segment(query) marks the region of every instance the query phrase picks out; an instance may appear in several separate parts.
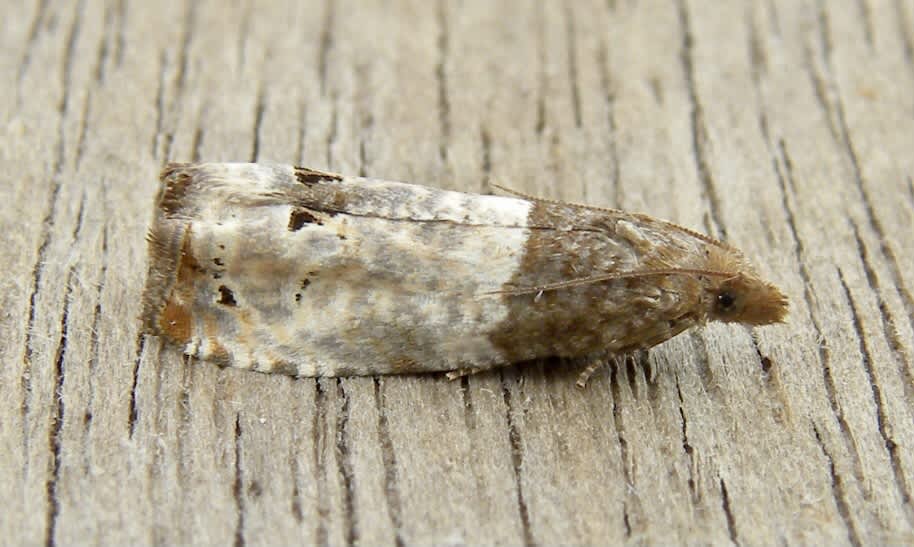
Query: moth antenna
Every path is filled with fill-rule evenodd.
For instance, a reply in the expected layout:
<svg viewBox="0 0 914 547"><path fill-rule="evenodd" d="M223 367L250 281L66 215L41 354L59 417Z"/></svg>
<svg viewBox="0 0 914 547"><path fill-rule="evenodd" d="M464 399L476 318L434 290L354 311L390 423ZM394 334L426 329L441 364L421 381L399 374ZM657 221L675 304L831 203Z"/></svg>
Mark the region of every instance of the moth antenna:
<svg viewBox="0 0 914 547"><path fill-rule="evenodd" d="M708 270L672 268L674 269L665 269L609 273L536 286L487 292L482 294L487 295L503 294L508 295L521 295L539 293L599 283L617 279L665 275L701 275L730 278L735 275L728 272L723 272Z"/></svg>
<svg viewBox="0 0 914 547"><path fill-rule="evenodd" d="M618 209L594 206L573 202L568 202L560 200L539 197L517 190L505 186L497 183L491 183L491 186L501 191L530 201L542 203L561 205L565 205L577 208L596 211L618 213L623 212Z"/></svg>
<svg viewBox="0 0 914 547"><path fill-rule="evenodd" d="M551 202L551 200L546 199L537 197L518 190L513 189L499 183L491 182L491 186L503 192L514 196L523 198L532 201Z"/></svg>
<svg viewBox="0 0 914 547"><path fill-rule="evenodd" d="M539 197L516 190L507 187L497 183L490 183L493 187L506 193L534 202L568 206L579 209L608 213L623 214L651 220L680 230L694 237L716 246L728 249L733 249L733 247L727 243L669 221L659 219L638 213L628 213L618 209L606 207L602 207L578 203Z"/></svg>

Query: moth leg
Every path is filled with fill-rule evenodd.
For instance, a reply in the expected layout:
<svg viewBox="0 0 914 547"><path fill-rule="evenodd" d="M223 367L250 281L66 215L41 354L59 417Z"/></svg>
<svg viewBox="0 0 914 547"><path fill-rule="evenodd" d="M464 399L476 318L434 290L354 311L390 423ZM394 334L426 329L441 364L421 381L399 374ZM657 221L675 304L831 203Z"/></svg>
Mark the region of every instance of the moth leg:
<svg viewBox="0 0 914 547"><path fill-rule="evenodd" d="M607 363L607 359L602 356L598 356L590 360L589 362L580 373L576 382L577 387L582 389L586 388L587 383L592 376L597 371Z"/></svg>
<svg viewBox="0 0 914 547"><path fill-rule="evenodd" d="M446 373L446 378L451 381L459 379L463 377L479 373L487 369L476 367L467 367L465 368L460 368L450 371Z"/></svg>

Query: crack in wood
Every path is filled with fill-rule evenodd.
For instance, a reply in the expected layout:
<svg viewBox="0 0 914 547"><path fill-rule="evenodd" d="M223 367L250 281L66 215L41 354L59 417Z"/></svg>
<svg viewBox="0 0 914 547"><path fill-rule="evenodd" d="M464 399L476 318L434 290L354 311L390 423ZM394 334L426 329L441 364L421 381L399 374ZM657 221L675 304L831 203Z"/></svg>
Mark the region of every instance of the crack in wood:
<svg viewBox="0 0 914 547"><path fill-rule="evenodd" d="M873 359L868 340L865 334L857 303L852 294L842 269L838 267L838 277L851 313L852 323L858 343L858 349L862 357L862 366L865 374L876 413L876 420L877 430L883 441L893 473L896 490L901 500L910 500L911 497L898 452L898 444L887 430L891 427L888 423L884 399L878 378L874 369Z"/></svg>
<svg viewBox="0 0 914 547"><path fill-rule="evenodd" d="M523 444L518 427L515 420L514 415L518 410L513 407L513 397L504 372L500 370L500 379L503 402L506 409L506 419L508 428L508 439L511 452L511 459L517 498L518 510L522 528L523 545L531 546L536 544L532 535L531 522L523 485Z"/></svg>
<svg viewBox="0 0 914 547"><path fill-rule="evenodd" d="M562 7L563 14L565 21L565 28L566 48L567 58L566 62L568 73L569 90L571 95L573 118L575 123L575 127L582 128L582 110L578 77L577 54L577 36L574 18L574 11L572 7L575 4L571 2L563 2Z"/></svg>
<svg viewBox="0 0 914 547"><path fill-rule="evenodd" d="M326 421L327 413L327 397L323 383L329 380L314 379L315 393L312 428L312 432L314 436L312 457L314 464L314 481L317 486L315 500L317 509L315 539L315 544L323 546L328 544L327 522L329 515L327 506L328 501L325 495L327 470L324 456L325 446L327 442Z"/></svg>
<svg viewBox="0 0 914 547"><path fill-rule="evenodd" d="M630 499L637 505L637 498L632 495L634 487L634 480L632 471L629 466L631 466L628 442L621 414L620 402L621 396L621 381L619 377L621 367L615 366L610 368L610 392L612 399L612 418L620 453L621 469L623 474L625 495L623 495L624 517L626 532L626 537L632 537L631 510L628 504Z"/></svg>
<svg viewBox="0 0 914 547"><path fill-rule="evenodd" d="M856 547L859 547L863 544L855 523L851 516L849 505L841 476L837 472L833 458L826 448L825 444L815 423L812 424L815 440L820 450L827 461L831 480L831 485L832 495L835 501L838 512L847 530L849 542Z"/></svg>
<svg viewBox="0 0 914 547"><path fill-rule="evenodd" d="M448 95L447 62L449 62L450 40L446 7L444 0L437 0L435 13L438 29L438 37L436 42L437 52L437 58L435 68L435 75L437 87L437 104L440 129L439 158L442 164L446 164L448 159L448 152L451 136L450 101Z"/></svg>
<svg viewBox="0 0 914 547"><path fill-rule="evenodd" d="M326 96L328 88L328 65L330 52L334 45L335 8L336 2L333 0L326 0L324 3L324 16L323 23L321 27L320 42L317 61L318 67L318 74L321 96Z"/></svg>
<svg viewBox="0 0 914 547"><path fill-rule="evenodd" d="M266 106L265 91L262 83L258 88L256 99L254 122L252 130L253 134L251 156L251 162L257 162L260 156L261 135L264 116Z"/></svg>
<svg viewBox="0 0 914 547"><path fill-rule="evenodd" d="M722 507L726 518L728 533L731 540L735 545L740 546L736 529L735 517L733 514L729 498L729 494L723 479L719 477L719 484L721 493Z"/></svg>
<svg viewBox="0 0 914 547"><path fill-rule="evenodd" d="M675 385L679 402L678 407L680 418L682 444L682 448L689 460L689 474L687 482L693 505L697 506L700 501L700 496L695 478L695 472L697 468L697 462L695 458L694 449L689 441L687 421L684 409L684 401L678 376L677 376Z"/></svg>
<svg viewBox="0 0 914 547"><path fill-rule="evenodd" d="M403 534L402 506L398 483L396 454L390 432L390 426L387 414L387 407L380 379L376 376L373 381L375 405L378 416L378 430L384 473L384 491L391 519L396 547L401 547L405 545Z"/></svg>
<svg viewBox="0 0 914 547"><path fill-rule="evenodd" d="M235 413L234 429L234 479L232 488L232 492L235 503L236 517L236 524L234 534L234 547L244 547L246 543L245 534L245 526L246 510L245 497L243 489L244 485L244 473L242 439L242 430L240 420L240 413Z"/></svg>
<svg viewBox="0 0 914 547"><path fill-rule="evenodd" d="M335 448L339 459L338 465L340 478L342 482L343 506L344 540L347 545L355 545L358 540L358 516L355 510L354 501L355 492L354 481L354 473L349 448L348 433L348 425L350 417L350 399L343 387L343 379L336 378L337 396L342 402L337 415Z"/></svg>

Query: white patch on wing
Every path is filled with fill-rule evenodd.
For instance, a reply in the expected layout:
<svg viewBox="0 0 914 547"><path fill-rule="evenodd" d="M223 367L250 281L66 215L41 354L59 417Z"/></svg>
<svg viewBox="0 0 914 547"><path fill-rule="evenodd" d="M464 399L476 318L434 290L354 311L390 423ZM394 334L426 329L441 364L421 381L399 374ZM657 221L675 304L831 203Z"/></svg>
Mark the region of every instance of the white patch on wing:
<svg viewBox="0 0 914 547"><path fill-rule="evenodd" d="M295 230L289 220L297 208L284 203L246 206L243 197L282 189L293 176L292 168L224 164L207 166L209 176L220 180L219 196L236 195L236 200L209 208L193 221L194 252L201 263L222 262L218 279L208 279L210 292L225 284L243 305L227 307L197 299L195 305L218 318L218 342L231 354L234 366L269 370L272 365L295 365L302 376L391 372L404 363L418 363L426 370L449 370L504 361L488 337L509 311L500 298L483 295L502 288L518 270L529 234L527 221L532 204L516 198L464 194L393 182L349 178L337 183L355 193L363 190L370 196L338 215L317 211Z"/></svg>
<svg viewBox="0 0 914 547"><path fill-rule="evenodd" d="M487 336L506 317L507 309L498 298L480 296L486 292L500 289L518 270L529 230L516 227L525 225L529 205L514 199L506 207L492 208L510 228L395 221L342 215L328 219L323 226L305 227L301 236L309 238L309 268L317 272L295 311L295 332L280 344L294 349L288 359L302 364L301 373L307 375L332 373L344 367L355 372L387 371L394 361L412 361L427 366L429 370L444 370L500 361L498 352ZM343 222L347 223L345 241L333 241ZM452 213L460 213L448 204Z"/></svg>

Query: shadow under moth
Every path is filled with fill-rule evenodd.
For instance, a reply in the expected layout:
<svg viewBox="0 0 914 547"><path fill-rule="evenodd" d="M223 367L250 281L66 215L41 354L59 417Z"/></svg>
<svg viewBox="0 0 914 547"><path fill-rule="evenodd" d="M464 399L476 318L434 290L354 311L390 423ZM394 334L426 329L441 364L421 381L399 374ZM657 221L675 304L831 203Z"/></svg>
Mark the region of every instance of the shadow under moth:
<svg viewBox="0 0 914 547"><path fill-rule="evenodd" d="M651 347L710 320L762 326L784 320L788 300L776 287L760 278L736 248L707 236L643 214L538 199L521 195L508 197L462 193L409 184L340 175L285 165L208 163L168 165L163 171L155 216L149 235L149 270L143 305L143 330L180 347L185 354L224 365L296 376L345 376L446 371L451 378L512 363L553 356L582 359L585 366L578 383L582 386L608 355L621 356Z"/></svg>

